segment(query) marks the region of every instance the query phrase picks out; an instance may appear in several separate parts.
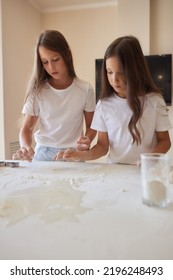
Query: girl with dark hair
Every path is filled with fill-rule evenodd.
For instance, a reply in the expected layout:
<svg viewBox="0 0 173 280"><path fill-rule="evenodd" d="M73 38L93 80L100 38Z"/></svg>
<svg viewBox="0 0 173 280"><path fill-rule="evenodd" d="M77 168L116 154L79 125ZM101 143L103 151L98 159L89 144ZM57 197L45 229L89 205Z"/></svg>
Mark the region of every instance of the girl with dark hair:
<svg viewBox="0 0 173 280"><path fill-rule="evenodd" d="M89 160L96 159L105 155L108 153L108 159L110 163L136 164L140 159L140 154L145 152L162 153L166 153L171 146L171 143L168 130L172 127L168 117L168 110L161 94L159 90L154 83L152 79L138 39L132 36L124 36L113 41L107 49L104 56L102 68L102 88L101 97L97 104L91 127L98 131L98 140L96 145L88 151L74 151L69 149L63 153L62 157L66 160Z"/></svg>
<svg viewBox="0 0 173 280"><path fill-rule="evenodd" d="M36 54L35 65L32 77L29 86L22 112L24 117L19 136L21 147L12 158L16 159L27 160L31 161L32 159L41 161L48 160L53 160L59 151L72 147L76 147L79 149L88 149L92 140L95 136L96 132L90 128L91 123L95 107L95 100L93 88L89 83L78 78L74 70L72 54L69 46L65 38L60 32L53 30L46 30L40 34L36 47ZM36 145L35 151L32 147L32 134L38 120L38 130L34 133ZM84 136L83 132L83 119L85 119L85 123L86 131Z"/></svg>

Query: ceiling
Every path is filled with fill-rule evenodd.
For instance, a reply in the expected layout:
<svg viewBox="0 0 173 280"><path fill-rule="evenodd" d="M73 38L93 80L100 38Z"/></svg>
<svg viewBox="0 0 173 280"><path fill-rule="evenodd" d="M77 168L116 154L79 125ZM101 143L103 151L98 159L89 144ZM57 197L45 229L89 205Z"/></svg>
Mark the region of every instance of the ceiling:
<svg viewBox="0 0 173 280"><path fill-rule="evenodd" d="M118 0L26 0L41 12L51 12L56 11L77 9L82 8L97 7L102 6L106 6L115 5L117 1Z"/></svg>

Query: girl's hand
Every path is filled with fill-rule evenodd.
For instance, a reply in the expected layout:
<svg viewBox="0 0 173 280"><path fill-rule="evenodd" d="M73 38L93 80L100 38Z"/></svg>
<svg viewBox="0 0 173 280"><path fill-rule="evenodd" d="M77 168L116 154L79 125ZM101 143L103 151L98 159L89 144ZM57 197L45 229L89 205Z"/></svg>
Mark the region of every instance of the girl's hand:
<svg viewBox="0 0 173 280"><path fill-rule="evenodd" d="M14 155L13 153L12 159L17 160L26 160L30 162L32 161L34 154L35 153L32 147L22 147L22 148L18 150Z"/></svg>
<svg viewBox="0 0 173 280"><path fill-rule="evenodd" d="M61 151L56 155L55 160L73 161L80 161L81 159L81 154L82 152L75 150L71 148L64 151Z"/></svg>
<svg viewBox="0 0 173 280"><path fill-rule="evenodd" d="M61 151L59 151L56 155L54 159L55 161L59 161L63 160L63 155L65 151L63 150Z"/></svg>
<svg viewBox="0 0 173 280"><path fill-rule="evenodd" d="M80 136L77 141L76 148L76 150L83 151L89 150L91 142L90 138L87 136Z"/></svg>
<svg viewBox="0 0 173 280"><path fill-rule="evenodd" d="M80 161L81 159L82 152L80 151L79 151L72 149L68 149L64 151L63 158L65 161Z"/></svg>

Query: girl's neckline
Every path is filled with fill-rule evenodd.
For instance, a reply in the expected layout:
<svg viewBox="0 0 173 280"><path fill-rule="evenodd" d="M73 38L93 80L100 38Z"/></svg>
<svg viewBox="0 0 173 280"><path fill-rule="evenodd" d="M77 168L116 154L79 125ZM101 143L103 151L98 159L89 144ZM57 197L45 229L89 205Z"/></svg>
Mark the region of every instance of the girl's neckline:
<svg viewBox="0 0 173 280"><path fill-rule="evenodd" d="M74 79L75 78L70 78L68 82L60 85L58 84L57 86L54 82L54 80L50 79L52 80L48 80L48 82L49 86L56 90L65 90L71 87L73 83Z"/></svg>
<svg viewBox="0 0 173 280"><path fill-rule="evenodd" d="M123 100L127 100L127 97L120 96L120 95L115 92L115 96Z"/></svg>

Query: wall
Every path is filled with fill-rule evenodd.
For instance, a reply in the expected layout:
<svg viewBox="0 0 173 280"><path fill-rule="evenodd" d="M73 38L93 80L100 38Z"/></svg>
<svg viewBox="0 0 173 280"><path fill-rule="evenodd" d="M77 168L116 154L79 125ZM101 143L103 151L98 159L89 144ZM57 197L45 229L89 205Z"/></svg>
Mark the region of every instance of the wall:
<svg viewBox="0 0 173 280"><path fill-rule="evenodd" d="M1 7L1 0L0 1L0 129L0 159L3 159L5 155L5 151L4 136L4 105L3 88L3 65L2 60L3 62L2 44L2 24Z"/></svg>
<svg viewBox="0 0 173 280"><path fill-rule="evenodd" d="M18 121L21 115L21 107L24 99L27 82L31 72L33 63L33 49L37 36L40 32L41 26L41 14L33 8L27 1L19 0L1 0L1 12L2 26L1 30L2 34L3 68L3 89L1 89L0 100L1 107L4 102L4 111L1 117L1 122L4 121L4 132L3 129L3 125L1 128L4 135L3 139L5 144L5 153L1 154L1 157L9 158L10 143L15 143L18 139Z"/></svg>
<svg viewBox="0 0 173 280"><path fill-rule="evenodd" d="M118 18L118 36L128 35L132 35L137 37L139 40L141 44L143 51L146 55L150 53L150 0L119 0L118 3L118 10L117 14Z"/></svg>

